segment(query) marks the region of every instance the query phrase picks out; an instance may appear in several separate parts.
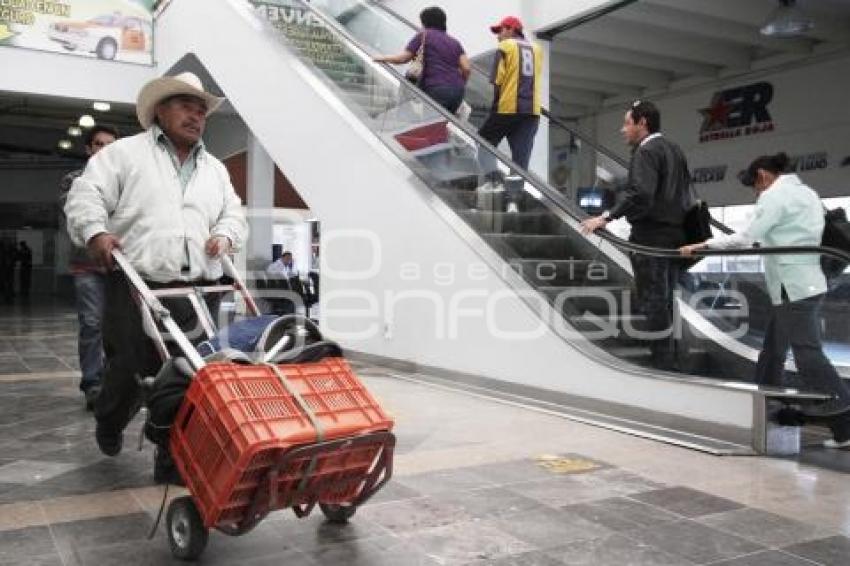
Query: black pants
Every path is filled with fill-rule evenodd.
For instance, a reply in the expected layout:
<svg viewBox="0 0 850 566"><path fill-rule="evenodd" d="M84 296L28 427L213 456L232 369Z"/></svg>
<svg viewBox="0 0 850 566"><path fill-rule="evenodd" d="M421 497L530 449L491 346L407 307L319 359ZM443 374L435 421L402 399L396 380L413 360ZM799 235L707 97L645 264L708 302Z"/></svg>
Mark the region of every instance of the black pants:
<svg viewBox="0 0 850 566"><path fill-rule="evenodd" d="M673 325L675 312L674 303L674 293L678 283L680 272L679 263L674 260L633 253L631 259L634 274L635 292L633 303L633 311L643 315L646 319L645 323L637 326L639 330L656 334L645 339L650 348L653 365L662 369L672 369L676 362L676 345Z"/></svg>
<svg viewBox="0 0 850 566"><path fill-rule="evenodd" d="M437 85L424 89L427 94L452 114L456 113L463 100L465 89L463 86Z"/></svg>
<svg viewBox="0 0 850 566"><path fill-rule="evenodd" d="M95 404L95 416L99 425L115 431L123 431L140 407L140 393L137 377L154 376L162 365L162 360L152 341L144 331L139 307L132 295L130 286L122 273L114 272L107 277L103 323L103 335L105 364L100 393ZM194 344L207 338L198 325L197 316L187 299L164 298L161 302L170 312L172 317ZM221 298L220 295L208 295L205 299L210 312L216 317ZM162 288L176 285L148 283L151 288ZM178 353L175 344L168 343L168 348L174 354ZM178 285L203 285L211 282L184 283Z"/></svg>
<svg viewBox="0 0 850 566"><path fill-rule="evenodd" d="M783 304L773 306L766 330L763 347L758 359L756 371L756 382L763 385L784 386L784 368L789 348L793 353L798 372L806 382L819 392L832 395L836 398L839 404L850 406L850 388L846 385L822 350L818 313L824 295L819 295L792 302L788 300L783 288ZM832 431L837 440L845 440L850 438L850 416L821 419Z"/></svg>
<svg viewBox="0 0 850 566"><path fill-rule="evenodd" d="M28 298L30 294L32 275L32 265L28 266L21 266L19 270L19 292L23 298Z"/></svg>
<svg viewBox="0 0 850 566"><path fill-rule="evenodd" d="M500 114L493 112L487 119L480 129L479 134L495 147L499 146L503 139L507 138L511 153L511 160L524 169L528 168L540 119L539 115L527 114ZM481 148L479 159L485 177L498 169L496 159L490 152ZM508 200L519 204L523 199L523 183L519 181L518 186L506 185Z"/></svg>
<svg viewBox="0 0 850 566"><path fill-rule="evenodd" d="M634 275L635 293L633 301L633 311L644 316L646 320L642 325L635 325L641 330L654 334L643 338L651 350L651 360L653 365L661 369L674 369L677 364L677 344L674 325L675 315L675 292L678 286L683 264L678 260L633 253L631 259ZM630 241L637 244L659 248L676 249L685 243L686 238L683 227L658 223L633 221Z"/></svg>

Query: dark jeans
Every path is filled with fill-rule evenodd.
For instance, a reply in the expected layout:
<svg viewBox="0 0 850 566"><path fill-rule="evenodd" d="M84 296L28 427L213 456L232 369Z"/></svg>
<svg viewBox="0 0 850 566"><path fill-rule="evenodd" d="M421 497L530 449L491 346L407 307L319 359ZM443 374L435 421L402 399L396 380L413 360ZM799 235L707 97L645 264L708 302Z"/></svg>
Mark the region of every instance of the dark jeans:
<svg viewBox="0 0 850 566"><path fill-rule="evenodd" d="M132 295L130 286L122 273L114 272L106 277L106 299L103 322L104 349L106 360L101 392L95 403L94 412L99 425L115 431L123 431L140 406L140 389L136 378L155 375L162 365L162 360L152 341L143 330L139 307ZM207 338L198 326L197 316L187 299L164 299L160 301L170 312L172 317L193 343L197 343ZM221 299L220 295L208 295L205 299L210 312L215 319ZM152 288L159 288L178 285L147 284ZM174 355L179 352L173 344L167 344ZM209 284L209 282L197 282L193 284ZM181 283L188 286L194 283Z"/></svg>
<svg viewBox="0 0 850 566"><path fill-rule="evenodd" d="M427 94L452 114L456 113L463 100L465 90L464 86L436 85L423 89Z"/></svg>
<svg viewBox="0 0 850 566"><path fill-rule="evenodd" d="M675 313L674 302L674 295L680 275L680 267L678 261L639 254L632 254L631 259L634 274L635 292L633 303L633 311L646 317L645 324L637 325L640 330L655 333L656 336L644 338L650 349L653 366L662 369L674 369L676 362L676 344L673 325Z"/></svg>
<svg viewBox="0 0 850 566"><path fill-rule="evenodd" d="M535 138L539 125L539 116L531 114L504 114L492 113L480 129L479 134L496 148L507 137L511 152L511 160L524 169L528 169ZM487 175L497 170L496 158L489 151L481 149L479 160L484 174ZM521 200L522 182L516 186L506 186L509 191L508 198L514 202Z"/></svg>
<svg viewBox="0 0 850 566"><path fill-rule="evenodd" d="M29 297L31 287L32 269L32 265L25 266L21 265L19 269L19 289L21 297L25 299Z"/></svg>
<svg viewBox="0 0 850 566"><path fill-rule="evenodd" d="M103 348L101 327L102 323L105 293L105 276L96 272L84 272L74 275L76 305L79 325L78 342L78 351L81 374L80 389L85 392L91 387L100 383L103 369Z"/></svg>
<svg viewBox="0 0 850 566"><path fill-rule="evenodd" d="M823 393L833 395L840 405L850 406L850 390L823 352L822 347L818 314L824 295L819 295L796 301L788 301L783 289L783 304L773 306L765 334L763 348L759 356L756 371L756 380L757 384L780 386L784 384L784 368L789 348L792 350L799 374L816 390ZM837 441L850 438L850 418L843 416L823 419L831 429Z"/></svg>

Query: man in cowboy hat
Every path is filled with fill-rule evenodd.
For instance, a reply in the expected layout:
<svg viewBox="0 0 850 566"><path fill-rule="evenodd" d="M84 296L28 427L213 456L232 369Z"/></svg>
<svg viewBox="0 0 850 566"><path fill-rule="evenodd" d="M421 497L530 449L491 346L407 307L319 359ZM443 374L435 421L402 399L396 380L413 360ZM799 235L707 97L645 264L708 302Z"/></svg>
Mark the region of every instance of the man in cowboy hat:
<svg viewBox="0 0 850 566"><path fill-rule="evenodd" d="M139 387L136 376L154 376L161 365L159 355L143 329L140 312L131 295L129 284L122 273L114 271L111 252L119 248L142 278L153 288L204 284L218 279L222 274L218 257L243 243L247 230L244 214L223 163L207 152L201 139L207 118L224 100L205 91L199 78L190 72L156 79L143 86L137 98L137 116L145 132L113 142L93 157L69 193L65 207L69 234L76 244L86 246L93 258L109 271L103 324L106 364L101 391L94 404L97 444L103 453L112 457L121 451L123 431L139 407ZM186 300L165 303L176 322L186 329L198 323Z"/></svg>

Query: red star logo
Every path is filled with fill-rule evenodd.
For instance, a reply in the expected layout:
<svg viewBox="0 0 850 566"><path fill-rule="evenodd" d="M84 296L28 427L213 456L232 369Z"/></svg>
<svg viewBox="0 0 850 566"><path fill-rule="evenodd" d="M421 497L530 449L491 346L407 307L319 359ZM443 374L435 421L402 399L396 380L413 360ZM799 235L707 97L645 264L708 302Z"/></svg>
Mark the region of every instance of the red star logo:
<svg viewBox="0 0 850 566"><path fill-rule="evenodd" d="M700 110L700 112L704 117L704 121L701 130L702 132L725 128L728 121L728 117L732 110L732 106L726 103L722 96L721 92L713 98L711 106Z"/></svg>

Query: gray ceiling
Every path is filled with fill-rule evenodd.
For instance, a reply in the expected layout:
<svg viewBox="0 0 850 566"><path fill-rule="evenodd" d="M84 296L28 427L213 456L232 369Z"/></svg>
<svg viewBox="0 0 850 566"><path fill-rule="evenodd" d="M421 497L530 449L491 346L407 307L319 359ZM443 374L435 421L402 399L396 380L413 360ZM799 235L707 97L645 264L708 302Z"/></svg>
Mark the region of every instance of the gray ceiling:
<svg viewBox="0 0 850 566"><path fill-rule="evenodd" d="M81 138L68 137L67 128L77 124L80 115L87 114L93 116L95 121L113 125L124 135L139 131L134 106L126 104L113 104L109 112L97 112L92 107L93 100L85 100L33 95L0 91L0 163L23 163L36 159L41 162L52 159L61 161L66 158L80 157L84 155ZM61 151L57 145L60 139L68 139L75 143L70 151Z"/></svg>
<svg viewBox="0 0 850 566"><path fill-rule="evenodd" d="M76 124L81 115L90 114L98 121L117 127L122 136L134 134L140 131L134 105L111 103L112 109L106 113L97 112L92 107L93 100L86 100L34 95L0 91L0 165L7 167L28 166L36 163L40 166L66 167L69 160L75 161L85 156L81 138L68 137L67 128ZM194 55L187 55L165 74L171 75L190 70L198 75L207 89L215 94L222 95L221 90ZM75 144L70 151L60 150L57 145L60 139L69 139ZM227 102L218 113L232 114L234 109Z"/></svg>
<svg viewBox="0 0 850 566"><path fill-rule="evenodd" d="M778 67L850 48L850 0L798 0L797 5L815 21L815 27L803 37L791 39L768 38L760 35L759 29L778 4L777 0L639 0L588 23L566 30L555 37L552 43L551 90L563 103L559 113L567 117L576 117L597 112L603 105L620 101L625 97L645 96L752 71Z"/></svg>

